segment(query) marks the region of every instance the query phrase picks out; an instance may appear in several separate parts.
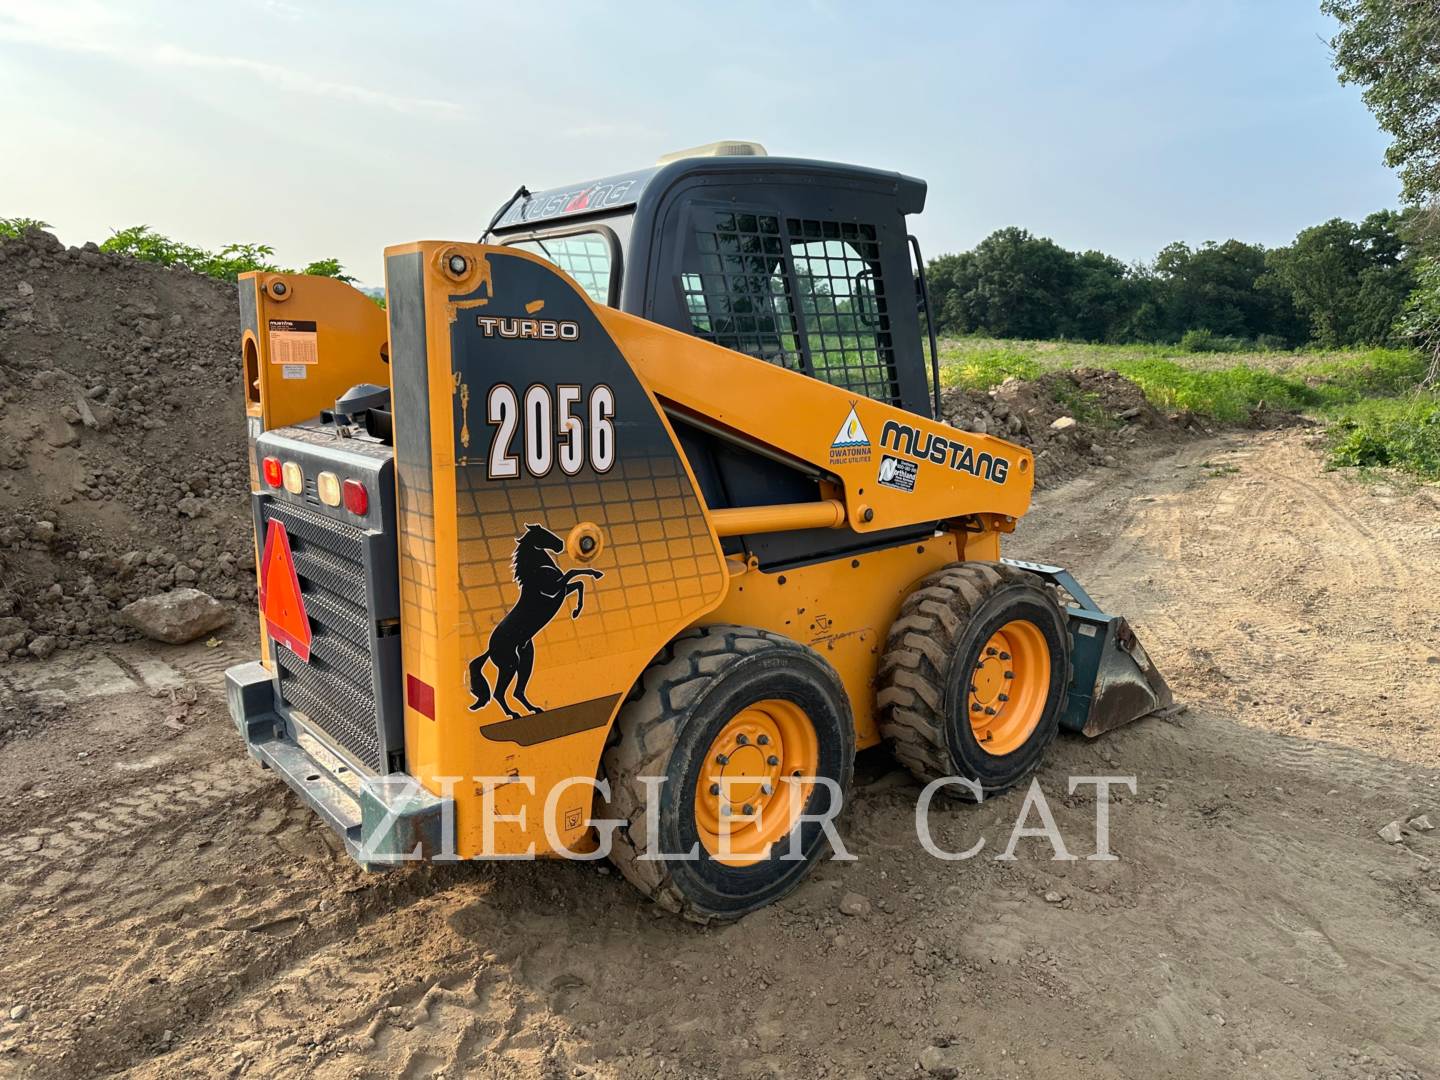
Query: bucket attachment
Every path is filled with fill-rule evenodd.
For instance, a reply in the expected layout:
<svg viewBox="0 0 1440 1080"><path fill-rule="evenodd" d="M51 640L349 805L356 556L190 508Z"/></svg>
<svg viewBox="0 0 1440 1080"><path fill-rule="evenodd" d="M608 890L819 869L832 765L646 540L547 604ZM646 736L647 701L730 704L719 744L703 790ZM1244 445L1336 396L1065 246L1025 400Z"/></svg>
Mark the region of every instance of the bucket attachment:
<svg viewBox="0 0 1440 1080"><path fill-rule="evenodd" d="M1035 574L1068 592L1078 606L1066 607L1072 646L1072 680L1061 726L1092 737L1168 707L1175 703L1170 689L1123 616L1104 614L1068 571L1059 567L1005 558L1004 563Z"/></svg>

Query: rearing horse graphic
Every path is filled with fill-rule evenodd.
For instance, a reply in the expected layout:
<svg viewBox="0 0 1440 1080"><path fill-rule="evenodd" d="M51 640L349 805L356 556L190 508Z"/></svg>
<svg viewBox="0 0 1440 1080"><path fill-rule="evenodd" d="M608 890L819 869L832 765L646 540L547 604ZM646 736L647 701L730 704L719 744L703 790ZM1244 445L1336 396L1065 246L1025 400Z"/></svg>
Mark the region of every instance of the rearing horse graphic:
<svg viewBox="0 0 1440 1080"><path fill-rule="evenodd" d="M564 552L564 541L542 525L526 523L526 532L518 538L511 562L513 579L520 587L520 596L512 608L492 630L486 650L469 663L469 684L475 700L469 709L473 712L485 707L493 696L483 669L487 659L497 670L495 698L511 720L523 716L507 701L507 691L514 680L514 696L529 713L541 712L524 694L536 660L533 638L556 616L568 595L574 592L576 601L570 617L578 620L584 605L584 576L597 580L604 576L602 571L587 568L561 571L550 553Z"/></svg>

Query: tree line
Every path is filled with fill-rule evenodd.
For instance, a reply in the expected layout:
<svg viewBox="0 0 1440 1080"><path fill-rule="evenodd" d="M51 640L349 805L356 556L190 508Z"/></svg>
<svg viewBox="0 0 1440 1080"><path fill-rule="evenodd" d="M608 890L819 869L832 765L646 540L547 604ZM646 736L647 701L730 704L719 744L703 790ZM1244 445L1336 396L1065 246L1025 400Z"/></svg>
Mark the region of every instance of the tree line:
<svg viewBox="0 0 1440 1080"><path fill-rule="evenodd" d="M1245 344L1265 348L1292 348L1307 344L1330 348L1393 343L1406 336L1403 319L1423 261L1414 211L1379 211L1356 223L1337 218L1301 231L1289 246L1270 248L1233 239L1193 247L1181 241L1165 246L1151 262L1129 264L1099 251L1075 252L1017 226L998 229L968 252L940 256L927 263L927 278L938 331L951 334L980 333L998 337L1116 342L1186 343L1198 348Z"/></svg>

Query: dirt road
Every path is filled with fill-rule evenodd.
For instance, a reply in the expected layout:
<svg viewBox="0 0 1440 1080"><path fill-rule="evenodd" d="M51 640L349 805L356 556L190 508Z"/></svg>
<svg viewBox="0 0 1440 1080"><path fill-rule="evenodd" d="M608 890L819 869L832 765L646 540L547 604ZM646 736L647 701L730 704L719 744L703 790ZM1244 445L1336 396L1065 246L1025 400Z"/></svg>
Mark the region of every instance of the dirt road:
<svg viewBox="0 0 1440 1080"><path fill-rule="evenodd" d="M242 632L220 648L155 651L132 646L0 669L0 923L0 1076L643 1077L1132 1077L1421 1078L1440 1074L1440 829L1386 844L1377 828L1425 812L1440 826L1440 504L1435 489L1400 490L1323 472L1303 430L1193 442L1173 455L1097 471L1044 495L1010 551L1070 565L1106 606L1128 612L1189 711L1174 721L1145 721L1092 743L1064 738L1039 779L1076 862L1053 862L1045 840L1020 840L1017 861L998 861L1023 799L1019 792L974 808L937 805L930 819L936 842L955 851L986 839L979 858L944 863L923 853L913 830L917 788L878 751L864 755L841 832L856 861L827 864L787 901L725 929L701 930L655 912L605 869L575 864L499 864L361 874L314 816L242 755L217 693L222 668L251 649ZM1135 774L1139 789L1111 806L1113 862L1094 861L1094 788L1067 795L1069 775ZM868 914L841 914L845 893L863 896Z"/></svg>

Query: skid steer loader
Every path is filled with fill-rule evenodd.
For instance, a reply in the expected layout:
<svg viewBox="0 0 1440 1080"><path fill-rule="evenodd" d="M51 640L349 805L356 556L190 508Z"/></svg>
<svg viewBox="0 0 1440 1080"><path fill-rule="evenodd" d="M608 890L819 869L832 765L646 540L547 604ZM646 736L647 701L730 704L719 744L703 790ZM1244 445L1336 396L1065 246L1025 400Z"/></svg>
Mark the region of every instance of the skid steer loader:
<svg viewBox="0 0 1440 1080"><path fill-rule="evenodd" d="M533 194L521 188L478 243L419 242L386 249L386 308L337 280L280 273L247 273L239 281L263 656L226 673L231 712L250 750L342 835L355 858L374 868L413 859L607 854L629 881L664 907L698 920L735 918L788 892L822 855L858 749L885 742L918 778L967 777L982 795L1007 790L1034 770L1061 727L1092 735L1170 704L1170 692L1123 619L1103 613L1061 568L1002 560L999 540L1029 507L1033 455L999 438L959 431L940 421L936 349L919 248L905 221L924 207L925 183L893 172L765 155L755 144L716 144L619 177Z"/></svg>

